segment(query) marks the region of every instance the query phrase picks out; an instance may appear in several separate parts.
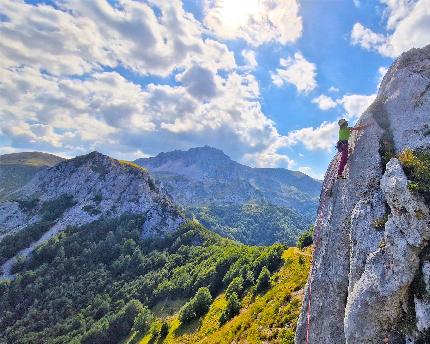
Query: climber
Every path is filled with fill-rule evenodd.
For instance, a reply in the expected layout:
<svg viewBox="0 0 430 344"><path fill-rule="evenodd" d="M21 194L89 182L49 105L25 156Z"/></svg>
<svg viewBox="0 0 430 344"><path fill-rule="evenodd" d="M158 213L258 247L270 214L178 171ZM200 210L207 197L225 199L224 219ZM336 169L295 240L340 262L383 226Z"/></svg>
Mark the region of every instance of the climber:
<svg viewBox="0 0 430 344"><path fill-rule="evenodd" d="M338 150L341 154L340 164L339 165L337 179L343 179L347 178L343 176L343 172L347 162L348 158L348 142L350 135L351 131L356 130L361 130L366 128L370 125L364 125L353 127L348 127L348 123L346 119L341 119L338 121L339 127L339 140L336 146Z"/></svg>

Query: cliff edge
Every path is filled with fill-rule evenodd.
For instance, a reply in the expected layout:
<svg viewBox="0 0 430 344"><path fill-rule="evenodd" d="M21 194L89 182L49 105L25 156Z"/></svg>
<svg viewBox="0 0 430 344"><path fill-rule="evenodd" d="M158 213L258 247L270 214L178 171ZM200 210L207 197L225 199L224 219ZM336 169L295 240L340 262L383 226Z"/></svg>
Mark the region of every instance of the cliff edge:
<svg viewBox="0 0 430 344"><path fill-rule="evenodd" d="M430 207L428 198L413 188L403 165L397 158L406 152L428 152L430 145L430 46L420 49L413 49L401 55L390 68L382 82L376 99L360 118L359 123L368 123L373 125L350 138L351 153L346 172L347 180L334 180L337 163L335 158L327 172L322 192L316 225L314 260L296 333L295 343L308 343L328 344L339 343L430 343L430 248L427 243L430 238Z"/></svg>

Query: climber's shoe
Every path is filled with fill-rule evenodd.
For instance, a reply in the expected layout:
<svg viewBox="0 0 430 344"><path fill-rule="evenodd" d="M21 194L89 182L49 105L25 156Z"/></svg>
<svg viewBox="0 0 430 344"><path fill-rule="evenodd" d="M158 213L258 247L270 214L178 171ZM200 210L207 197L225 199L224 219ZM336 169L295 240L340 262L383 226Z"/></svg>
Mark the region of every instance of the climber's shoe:
<svg viewBox="0 0 430 344"><path fill-rule="evenodd" d="M338 175L337 178L338 179L346 179L346 177L342 175Z"/></svg>

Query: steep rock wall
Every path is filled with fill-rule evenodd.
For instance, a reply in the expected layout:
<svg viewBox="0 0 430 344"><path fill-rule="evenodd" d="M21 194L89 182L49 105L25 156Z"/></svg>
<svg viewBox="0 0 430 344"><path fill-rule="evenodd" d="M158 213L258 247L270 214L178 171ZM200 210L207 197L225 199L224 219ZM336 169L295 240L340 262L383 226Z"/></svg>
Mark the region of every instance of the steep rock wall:
<svg viewBox="0 0 430 344"><path fill-rule="evenodd" d="M430 304L422 294L416 291L417 280L427 281L426 288L430 289L428 281L430 263L423 259L429 237L429 206L420 195L410 192L407 187L407 179L398 160L391 157L407 148L430 148L430 45L422 49L414 49L404 54L395 61L384 78L376 100L361 117L359 123L368 123L373 125L351 138L351 154L346 171L347 180L333 181L336 165L332 163L332 171L328 171L324 184L328 187L322 191L320 207L317 222L313 272L310 278L312 290L309 327L307 319L308 315L309 287L307 290L296 334L296 343L304 343L309 329L309 343L352 343L380 343L388 339L390 343L422 343L430 326Z"/></svg>

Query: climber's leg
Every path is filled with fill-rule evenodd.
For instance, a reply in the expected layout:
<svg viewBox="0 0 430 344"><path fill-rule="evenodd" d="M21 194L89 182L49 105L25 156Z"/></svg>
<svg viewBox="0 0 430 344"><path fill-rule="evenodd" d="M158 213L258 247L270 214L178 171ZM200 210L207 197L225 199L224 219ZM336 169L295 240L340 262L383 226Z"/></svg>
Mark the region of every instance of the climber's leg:
<svg viewBox="0 0 430 344"><path fill-rule="evenodd" d="M348 159L348 143L346 142L342 142L341 147L341 157L338 172L338 179L340 176L341 178Z"/></svg>

